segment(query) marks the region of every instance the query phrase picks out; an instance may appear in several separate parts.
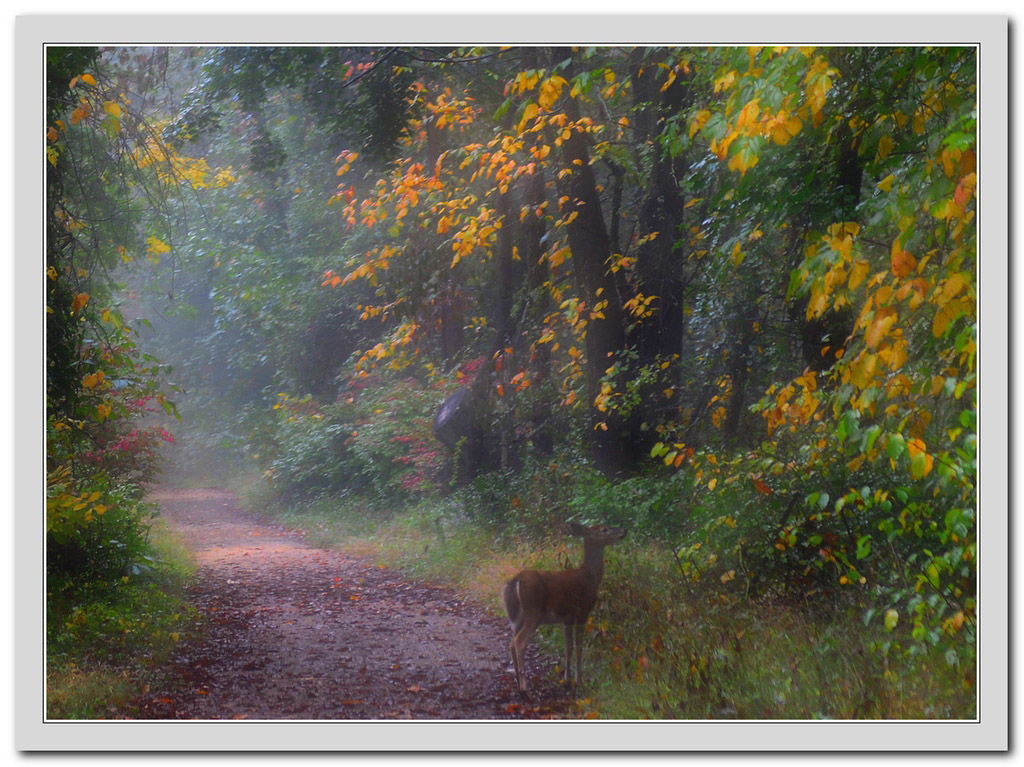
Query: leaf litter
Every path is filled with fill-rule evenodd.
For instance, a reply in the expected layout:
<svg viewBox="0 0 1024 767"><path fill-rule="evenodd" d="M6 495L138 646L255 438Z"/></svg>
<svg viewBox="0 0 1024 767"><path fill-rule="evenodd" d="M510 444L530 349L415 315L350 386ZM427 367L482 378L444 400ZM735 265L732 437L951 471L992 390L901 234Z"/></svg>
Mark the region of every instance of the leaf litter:
<svg viewBox="0 0 1024 767"><path fill-rule="evenodd" d="M303 535L240 509L230 492L213 489L161 489L150 496L160 505L162 517L194 553L199 566L189 597L203 617L191 635L184 637L167 663L156 670L147 691L118 717L131 719L362 720L417 719L468 720L562 718L577 716L572 698L554 681L553 660L532 649L526 660L533 687L525 700L514 691L507 622L449 589L411 580L363 559L310 545Z"/></svg>

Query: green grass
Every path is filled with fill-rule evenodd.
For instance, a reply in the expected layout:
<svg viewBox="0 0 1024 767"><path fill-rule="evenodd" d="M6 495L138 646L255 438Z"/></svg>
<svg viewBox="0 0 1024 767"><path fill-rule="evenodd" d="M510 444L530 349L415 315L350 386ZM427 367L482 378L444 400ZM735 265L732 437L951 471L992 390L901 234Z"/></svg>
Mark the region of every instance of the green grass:
<svg viewBox="0 0 1024 767"><path fill-rule="evenodd" d="M682 719L974 719L974 668L951 667L938 651L921 654L900 630L890 633L880 626L864 626L859 610L822 604L747 599L713 580L696 583L680 574L674 552L657 542L632 537L606 551L606 573L598 605L591 617L585 653L586 686L581 692L581 715L617 719L675 718ZM301 504L283 510L261 498L260 505L278 520L306 531L312 543L357 554L415 577L457 589L496 614L502 615L499 594L502 583L521 567L554 568L581 561L580 542L566 538L528 539L511 535L508 528L468 520L455 496L445 500L427 500L400 512L383 512L354 500ZM538 641L557 658L562 643L560 627L542 627Z"/></svg>
<svg viewBox="0 0 1024 767"><path fill-rule="evenodd" d="M47 717L53 719L98 719L123 714L133 699L145 692L150 671L162 664L196 620L195 612L185 601L185 586L195 567L186 548L163 523L157 520L150 530L150 540L156 564L151 570L107 582L67 583L47 596Z"/></svg>

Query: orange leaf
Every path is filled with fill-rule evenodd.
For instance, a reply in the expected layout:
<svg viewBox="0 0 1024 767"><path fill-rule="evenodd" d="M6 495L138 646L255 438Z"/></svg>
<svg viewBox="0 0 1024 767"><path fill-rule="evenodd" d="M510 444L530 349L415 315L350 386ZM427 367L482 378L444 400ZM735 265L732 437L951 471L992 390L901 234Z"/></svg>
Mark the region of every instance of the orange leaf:
<svg viewBox="0 0 1024 767"><path fill-rule="evenodd" d="M913 271L917 264L917 260L913 255L906 251L898 248L898 240L894 245L891 257L891 267L894 274L901 279L906 277Z"/></svg>
<svg viewBox="0 0 1024 767"><path fill-rule="evenodd" d="M72 303L72 312L77 313L87 305L90 297L88 293L79 293L74 296Z"/></svg>

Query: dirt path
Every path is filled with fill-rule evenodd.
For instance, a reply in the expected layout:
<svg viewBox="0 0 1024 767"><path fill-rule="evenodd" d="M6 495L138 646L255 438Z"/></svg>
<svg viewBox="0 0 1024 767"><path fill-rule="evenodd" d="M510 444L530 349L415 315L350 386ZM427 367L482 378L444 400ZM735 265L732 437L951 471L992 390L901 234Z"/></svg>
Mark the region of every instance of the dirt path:
<svg viewBox="0 0 1024 767"><path fill-rule="evenodd" d="M529 701L514 694L508 649L508 625L446 589L404 580L397 574L341 553L312 547L297 533L240 510L231 494L220 490L164 490L151 494L167 522L195 552L200 567L190 598L205 616L203 631L183 644L138 705L137 719L490 719L562 717L570 706L565 693L550 682L552 659L528 654L527 666L533 686Z"/></svg>

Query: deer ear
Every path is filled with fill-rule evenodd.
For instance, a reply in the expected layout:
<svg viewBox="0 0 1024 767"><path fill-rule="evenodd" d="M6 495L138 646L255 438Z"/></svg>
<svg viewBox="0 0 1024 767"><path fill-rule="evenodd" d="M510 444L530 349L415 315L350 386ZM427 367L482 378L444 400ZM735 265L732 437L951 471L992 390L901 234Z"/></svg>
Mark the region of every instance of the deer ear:
<svg viewBox="0 0 1024 767"><path fill-rule="evenodd" d="M585 536L586 528L578 523L574 522L570 522L566 524L567 532L571 535L579 537Z"/></svg>

